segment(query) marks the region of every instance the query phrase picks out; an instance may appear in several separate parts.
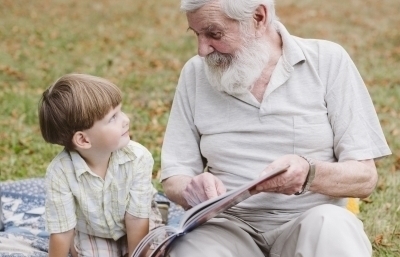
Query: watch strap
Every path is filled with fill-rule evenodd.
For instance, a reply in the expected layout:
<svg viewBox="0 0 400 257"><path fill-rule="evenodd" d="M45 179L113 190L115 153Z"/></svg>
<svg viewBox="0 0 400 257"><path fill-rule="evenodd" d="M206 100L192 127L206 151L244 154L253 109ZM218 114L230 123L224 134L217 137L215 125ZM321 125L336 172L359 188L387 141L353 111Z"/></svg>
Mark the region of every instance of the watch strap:
<svg viewBox="0 0 400 257"><path fill-rule="evenodd" d="M302 187L302 190L296 193L295 194L295 195L299 195L303 194L308 191L314 179L315 175L315 164L313 160L313 159L303 156L299 156L306 160L309 164L309 170L305 181Z"/></svg>

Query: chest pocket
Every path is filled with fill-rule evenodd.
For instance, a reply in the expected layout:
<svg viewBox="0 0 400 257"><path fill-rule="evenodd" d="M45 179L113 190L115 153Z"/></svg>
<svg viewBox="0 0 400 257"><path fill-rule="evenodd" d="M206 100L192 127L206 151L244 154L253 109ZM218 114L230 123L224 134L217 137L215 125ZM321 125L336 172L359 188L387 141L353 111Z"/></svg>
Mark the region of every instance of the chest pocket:
<svg viewBox="0 0 400 257"><path fill-rule="evenodd" d="M332 151L333 145L333 132L327 116L327 114L316 114L318 115L295 116L293 121L294 123L294 147L295 153L306 153L312 151L321 152Z"/></svg>

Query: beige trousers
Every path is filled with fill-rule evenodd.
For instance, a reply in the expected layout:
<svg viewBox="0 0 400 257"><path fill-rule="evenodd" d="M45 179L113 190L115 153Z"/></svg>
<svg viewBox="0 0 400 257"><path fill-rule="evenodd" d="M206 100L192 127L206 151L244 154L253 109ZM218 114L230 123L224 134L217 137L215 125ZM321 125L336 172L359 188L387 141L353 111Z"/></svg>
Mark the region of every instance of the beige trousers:
<svg viewBox="0 0 400 257"><path fill-rule="evenodd" d="M265 232L259 231L242 220L229 215L223 214L211 220L202 226L177 239L172 245L169 253L169 257L202 257L206 256L219 257L313 257L332 257L336 256L345 257L369 257L373 254L371 244L363 229L363 224L356 216L344 208L333 205L326 204L311 209L305 212L297 218L271 231Z"/></svg>

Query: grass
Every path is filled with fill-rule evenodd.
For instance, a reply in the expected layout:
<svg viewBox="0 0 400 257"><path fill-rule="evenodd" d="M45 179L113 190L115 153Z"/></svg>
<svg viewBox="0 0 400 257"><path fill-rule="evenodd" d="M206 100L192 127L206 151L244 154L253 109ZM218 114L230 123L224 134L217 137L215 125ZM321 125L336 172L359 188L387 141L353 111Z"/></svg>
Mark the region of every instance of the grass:
<svg viewBox="0 0 400 257"><path fill-rule="evenodd" d="M104 77L116 83L124 92L124 109L132 120L131 137L149 148L155 158L154 177L158 177L160 166L160 149L171 103L180 70L187 59L196 53L196 40L191 33L186 32L187 24L184 15L179 12L179 2L174 0L120 1L103 0L95 1L59 0L47 1L0 0L0 116L0 181L43 176L47 165L61 147L47 144L41 139L37 118L37 103L43 90L64 73L81 72ZM374 248L374 256L400 256L400 250L400 130L400 32L395 24L400 24L399 8L400 2L396 0L387 0L383 2L368 0L330 1L306 0L278 0L277 5L277 14L292 34L304 37L327 39L341 44L354 60L369 89L393 155L377 161L380 178L376 191L367 199L363 199L359 216L364 222L365 228Z"/></svg>

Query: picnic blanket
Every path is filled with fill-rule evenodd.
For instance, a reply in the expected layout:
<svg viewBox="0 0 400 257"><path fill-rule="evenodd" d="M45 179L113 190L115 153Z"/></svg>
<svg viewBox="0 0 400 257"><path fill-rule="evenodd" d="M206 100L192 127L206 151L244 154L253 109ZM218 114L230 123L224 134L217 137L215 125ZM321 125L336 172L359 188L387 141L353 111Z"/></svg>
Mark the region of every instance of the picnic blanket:
<svg viewBox="0 0 400 257"><path fill-rule="evenodd" d="M34 178L15 181L0 182L1 209L3 215L0 215L0 257L48 257L48 252L49 234L45 229L44 211L45 197L44 178ZM184 211L181 207L168 200L161 192L156 195L156 201L169 203L168 221L167 224L173 226L177 226ZM358 199L350 198L348 204L347 208L356 214L359 212L358 205Z"/></svg>
<svg viewBox="0 0 400 257"><path fill-rule="evenodd" d="M1 209L0 224L0 257L48 257L49 234L45 228L45 221L44 217L45 207L45 190L43 178L35 178L15 181L0 182ZM156 201L169 203L168 221L167 225L176 226L184 212L181 207L168 200L161 192L156 195Z"/></svg>

